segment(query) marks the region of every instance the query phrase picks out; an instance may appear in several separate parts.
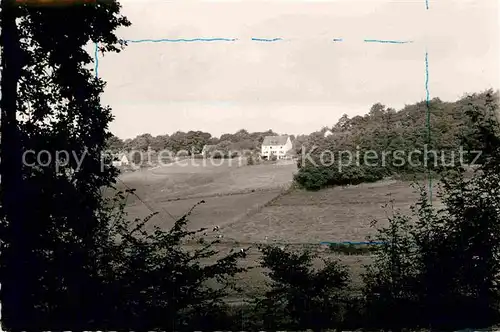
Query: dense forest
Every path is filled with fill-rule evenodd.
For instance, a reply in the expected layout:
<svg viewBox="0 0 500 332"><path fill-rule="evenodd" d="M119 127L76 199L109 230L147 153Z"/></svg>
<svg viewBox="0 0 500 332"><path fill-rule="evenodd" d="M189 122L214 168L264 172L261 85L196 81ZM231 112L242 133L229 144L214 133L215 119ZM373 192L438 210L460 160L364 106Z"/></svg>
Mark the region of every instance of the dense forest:
<svg viewBox="0 0 500 332"><path fill-rule="evenodd" d="M489 91L485 91L462 98L454 102L444 102L437 98L430 101L428 107L425 101L406 106L399 111L377 103L373 105L368 114L351 118L344 114L332 128L325 128L308 136L304 143L298 147L298 163L299 171L295 178L298 183L308 189L319 189L326 186L362 183L376 181L389 176L405 177L414 176L428 172L437 173L460 162L460 150L464 150L462 165L471 164L476 155L471 152L481 150L481 143L471 139L470 134L478 124L473 122L466 114L465 110L470 107L481 108ZM329 129L333 134L325 137L324 132ZM365 162L364 156L373 156L369 162ZM498 98L498 91L493 95Z"/></svg>

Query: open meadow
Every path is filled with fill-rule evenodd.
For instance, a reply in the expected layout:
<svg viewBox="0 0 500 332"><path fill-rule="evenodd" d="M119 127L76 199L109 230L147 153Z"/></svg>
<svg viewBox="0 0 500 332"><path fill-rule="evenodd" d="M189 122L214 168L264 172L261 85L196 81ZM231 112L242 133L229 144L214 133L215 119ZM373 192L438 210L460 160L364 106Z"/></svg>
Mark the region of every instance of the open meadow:
<svg viewBox="0 0 500 332"><path fill-rule="evenodd" d="M371 256L347 256L329 252L319 242L363 241L376 230L369 225L376 219L379 225L386 225L388 216L395 210L410 214L410 207L418 200L418 195L408 182L388 180L370 184L325 189L315 192L310 192L292 188L293 174L298 170L293 162L263 164L248 166L236 160L220 160L221 166L203 165L201 160L184 160L181 164L177 164L122 174L121 185L136 189L137 196L129 196L126 209L130 218L144 218L154 210L159 214L149 221L148 227L155 225L165 228L170 228L177 219L202 200L206 201L194 209L188 220L190 229L207 228L206 238L211 239L222 234L218 248L223 253L252 246L244 263L248 267L255 267L240 277L247 295L261 291L265 286L265 277L257 266L261 254L254 245L261 243L275 244L295 248L307 247L320 253L321 257L338 258L350 266L354 282L358 283L362 265L370 262ZM211 231L217 224L219 231Z"/></svg>

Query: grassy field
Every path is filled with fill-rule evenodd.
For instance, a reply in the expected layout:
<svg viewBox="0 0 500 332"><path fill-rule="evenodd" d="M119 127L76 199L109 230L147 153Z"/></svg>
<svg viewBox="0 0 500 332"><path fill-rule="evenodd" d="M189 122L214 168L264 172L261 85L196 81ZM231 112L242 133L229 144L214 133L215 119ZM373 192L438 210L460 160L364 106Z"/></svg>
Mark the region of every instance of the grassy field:
<svg viewBox="0 0 500 332"><path fill-rule="evenodd" d="M376 219L379 225L386 225L387 216L398 210L404 213L409 213L411 205L415 204L419 195L411 188L409 183L394 181L384 181L378 183L326 189L316 192L310 192L299 190L295 190L279 198L266 206L257 213L249 217L243 222L223 228L223 232L230 238L251 242L260 242L267 236L270 241L285 241L289 242L318 243L324 241L338 242L347 241L364 241L368 235L373 234L374 230L369 224ZM383 206L392 201L388 207Z"/></svg>
<svg viewBox="0 0 500 332"><path fill-rule="evenodd" d="M203 162L199 160L190 161L186 160L181 164L123 174L119 186L122 190L124 185L136 189L137 196L129 196L127 202L127 211L132 218L142 218L151 213L151 209L160 213L152 220L152 224L160 224L170 228L174 220L169 215L175 218L181 216L188 211L198 202L203 199L206 203L201 205L194 210L190 219L190 227L195 228L206 227L213 228L216 224L221 227L236 223L245 217L257 211L291 185L296 166L292 164L266 164L250 166L243 165L236 160L221 160L221 166L194 166Z"/></svg>
<svg viewBox="0 0 500 332"><path fill-rule="evenodd" d="M121 178L122 184L135 189L138 197L130 196L126 210L131 218L144 218L153 210L160 213L150 221L149 227L156 225L167 228L172 226L175 219L183 215L202 199L206 202L196 208L189 219L189 227L193 229L208 227L207 239L222 234L221 244L217 248L223 253L248 247L258 243L272 243L299 248L306 246L321 253L320 257L335 257L350 266L354 282L358 283L362 265L370 262L371 256L347 256L329 252L318 244L323 241L339 242L346 241L363 241L376 230L369 224L376 219L379 225L385 225L393 209L409 214L411 204L415 204L418 195L408 182L389 180L376 183L326 189L316 192L290 189L296 168L295 164L266 164L247 166L236 160L222 160L220 166L202 165L200 160L190 161L186 160L180 164L123 174ZM253 247L243 264L252 269L240 277L247 296L261 291L265 288L266 278L258 266L260 252ZM215 224L221 228L219 232L211 232ZM392 207L383 206L392 201Z"/></svg>

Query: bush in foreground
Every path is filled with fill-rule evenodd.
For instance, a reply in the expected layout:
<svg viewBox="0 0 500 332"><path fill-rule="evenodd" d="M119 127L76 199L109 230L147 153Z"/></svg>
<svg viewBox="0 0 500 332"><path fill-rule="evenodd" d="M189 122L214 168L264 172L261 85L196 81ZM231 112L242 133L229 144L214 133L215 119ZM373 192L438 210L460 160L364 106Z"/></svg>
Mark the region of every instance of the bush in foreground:
<svg viewBox="0 0 500 332"><path fill-rule="evenodd" d="M123 215L123 204L115 210L116 216L115 222L108 224L108 228L101 233L99 253L96 254L96 263L92 268L93 282L86 284L86 292L96 295L91 307L82 307L82 315L88 319L84 324L92 329L106 329L149 330L160 329L191 330L195 328L211 329L227 323L225 319L226 307L223 300L228 296L228 292L237 289L233 283L235 275L246 270L237 263L245 254L238 252L221 255L213 247L218 241L205 242L199 235L204 229L193 231L187 230L188 217L193 209L176 221L171 229L163 230L156 226L149 230L146 225L154 214L144 220L126 221ZM125 196L121 195L114 200L120 201ZM75 326L71 322L67 322L66 326ZM209 286L215 282L217 287Z"/></svg>
<svg viewBox="0 0 500 332"><path fill-rule="evenodd" d="M307 251L300 253L291 252L275 247L266 247L263 251L261 266L270 270L269 276L272 280L269 291L262 297L255 300L255 310L261 318L263 328L267 330L282 329L291 329L295 330L306 329L318 330L340 326L345 309L346 293L349 282L349 275L346 267L335 261L323 261L324 265L323 269L316 269L312 267L314 256Z"/></svg>

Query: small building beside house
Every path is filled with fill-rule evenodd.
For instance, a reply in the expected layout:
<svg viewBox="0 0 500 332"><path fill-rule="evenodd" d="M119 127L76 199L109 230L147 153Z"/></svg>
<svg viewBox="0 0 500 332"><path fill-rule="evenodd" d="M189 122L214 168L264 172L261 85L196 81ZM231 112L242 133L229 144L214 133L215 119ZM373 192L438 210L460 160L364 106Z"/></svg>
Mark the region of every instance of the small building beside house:
<svg viewBox="0 0 500 332"><path fill-rule="evenodd" d="M281 135L279 136L266 136L262 144L261 151L261 156L265 159L270 159L270 157L274 155L278 159L286 159L287 154L285 154L293 148L293 146L290 137L287 135Z"/></svg>

